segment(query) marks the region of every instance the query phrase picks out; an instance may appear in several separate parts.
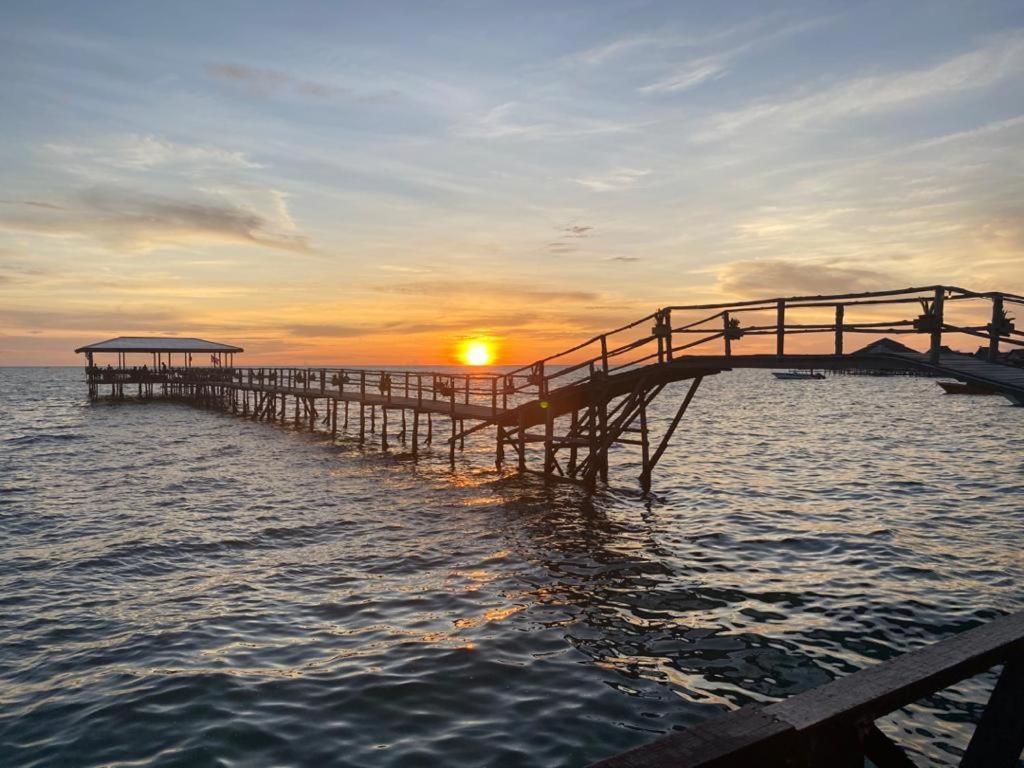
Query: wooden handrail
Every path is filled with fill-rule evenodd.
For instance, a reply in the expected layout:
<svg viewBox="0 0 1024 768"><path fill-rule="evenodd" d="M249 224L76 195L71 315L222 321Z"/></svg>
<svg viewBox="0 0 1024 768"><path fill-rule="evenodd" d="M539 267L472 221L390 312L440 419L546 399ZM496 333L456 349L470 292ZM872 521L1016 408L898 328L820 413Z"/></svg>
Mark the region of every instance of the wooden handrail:
<svg viewBox="0 0 1024 768"><path fill-rule="evenodd" d="M940 347L942 332L960 332L992 338L984 329L960 329L944 324L941 313L945 301L977 299L1024 301L1024 297L996 292L974 292L954 286L932 285L900 289L837 294L808 295L697 305L671 305L611 331L597 335L564 351L553 354L513 371L511 377L552 362L597 343L601 344L601 353L545 375L545 380L551 380L599 364L605 373L616 371L656 358L663 363L674 353L723 338L727 355L732 353L732 342L744 335L766 335L772 332L776 337L776 355L785 355L784 340L786 335L809 333L832 333L836 354L843 354L842 336L846 333L918 333L916 320L908 319L868 322L847 322L844 310L848 307L879 305L925 304L937 317L937 325L932 324L930 346L934 357ZM698 341L679 346L670 342L665 346L658 335L648 335L611 349L607 345L610 337L649 321L668 317L672 311L683 312L697 310L717 310L714 314L673 328L670 322L668 334L702 334L712 329L701 326L736 313L776 311L776 322L772 325L736 326L729 335L723 329ZM828 308L835 312L835 321L830 323L786 323L786 310ZM649 353L627 363L609 366L610 359L644 347L653 342L659 353ZM1016 345L1016 340L1008 337L1018 332L1012 331L1001 338L1008 343Z"/></svg>
<svg viewBox="0 0 1024 768"><path fill-rule="evenodd" d="M1015 767L1024 745L1024 702L1020 690L1024 683L1024 611L1005 616L773 704L748 706L708 720L689 729L594 764L594 768L736 768L753 765L771 768L778 766L861 765L865 756L880 765L911 765L891 757L903 752L876 728L874 720L1003 662L1003 672L966 750L961 766ZM882 764L881 751L891 758Z"/></svg>

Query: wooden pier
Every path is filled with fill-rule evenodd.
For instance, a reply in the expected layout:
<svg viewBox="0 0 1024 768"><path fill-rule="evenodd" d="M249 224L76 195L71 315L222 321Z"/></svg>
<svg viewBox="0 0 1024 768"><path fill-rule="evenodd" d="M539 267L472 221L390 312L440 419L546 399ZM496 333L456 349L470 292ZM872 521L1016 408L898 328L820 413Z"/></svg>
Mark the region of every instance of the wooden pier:
<svg viewBox="0 0 1024 768"><path fill-rule="evenodd" d="M353 431L362 445L378 437L383 451L395 440L410 446L412 455L435 441L435 419L439 419L451 463L469 435L492 428L496 465L579 484L590 490L607 479L615 446L638 447L641 461L639 484L645 492L651 488L652 476L704 378L736 368L813 368L829 370L920 371L983 386L1024 405L1024 369L1005 364L1000 346L1024 347L1024 333L1016 329L1007 307L1024 305L1024 296L995 292L978 293L946 285L888 291L824 296L802 296L721 304L669 306L561 352L508 372L381 370L356 368L234 367L233 357L242 348L194 339L114 339L77 349L86 355L89 397L99 399L107 386L111 397L174 398L249 418L323 430L334 436ZM672 420L661 435L653 434L647 417L650 404L673 382L689 382ZM950 338L986 341L984 358L949 351L942 343ZM878 337L906 334L924 336L929 344L923 352ZM848 339L856 333L876 340L854 352L847 351ZM127 366L128 354L149 355L153 365ZM119 365L97 366L95 355L116 354ZM209 355L210 366L192 366L194 354ZM818 351L809 335L826 338L827 349ZM803 342L799 351L787 351L787 339Z"/></svg>

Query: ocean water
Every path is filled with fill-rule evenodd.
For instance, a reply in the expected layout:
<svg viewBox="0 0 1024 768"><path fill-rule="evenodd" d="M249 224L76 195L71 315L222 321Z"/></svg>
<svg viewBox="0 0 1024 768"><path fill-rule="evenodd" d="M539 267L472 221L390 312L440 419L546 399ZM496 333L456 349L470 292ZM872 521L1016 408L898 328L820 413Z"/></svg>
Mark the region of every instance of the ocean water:
<svg viewBox="0 0 1024 768"><path fill-rule="evenodd" d="M706 379L655 476L653 498L635 492L636 457L622 451L610 490L589 499L574 488L494 472L491 435L470 438L452 471L442 442L414 463L394 437L387 457L374 448L177 404L88 404L81 369L0 369L0 764L7 766L577 766L610 755L748 702L779 699L1023 607L1024 411L999 398L949 397L929 379L838 377L820 382L777 382L766 372L729 372ZM881 724L923 764L955 765L994 681L989 673L925 700ZM654 429L662 428L685 392L674 384L655 402Z"/></svg>

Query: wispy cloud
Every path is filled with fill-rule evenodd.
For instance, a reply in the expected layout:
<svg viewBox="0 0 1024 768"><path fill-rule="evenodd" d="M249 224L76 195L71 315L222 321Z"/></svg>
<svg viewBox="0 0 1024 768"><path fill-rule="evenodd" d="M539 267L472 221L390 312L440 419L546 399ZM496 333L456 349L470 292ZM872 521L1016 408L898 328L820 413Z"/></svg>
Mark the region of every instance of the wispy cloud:
<svg viewBox="0 0 1024 768"><path fill-rule="evenodd" d="M49 143L43 146L43 151L66 168L68 163L86 165L91 167L100 166L114 169L136 171L155 169L172 169L186 172L191 171L209 172L218 169L257 169L263 167L241 152L228 150L218 147L172 142L153 135L128 134L109 137L96 144Z"/></svg>
<svg viewBox="0 0 1024 768"><path fill-rule="evenodd" d="M651 169L618 168L601 175L572 179L577 183L595 192L611 192L625 190L634 186L636 182L652 173Z"/></svg>
<svg viewBox="0 0 1024 768"><path fill-rule="evenodd" d="M535 139L558 139L624 132L637 127L635 123L619 122L611 120L563 114L539 105L530 106L515 100L497 105L473 120L458 127L455 133L472 138L499 139L508 138Z"/></svg>
<svg viewBox="0 0 1024 768"><path fill-rule="evenodd" d="M561 234L558 239L547 244L547 251L555 256L565 256L577 252L579 248L579 241L592 237L595 229L593 225L569 224L561 229Z"/></svg>
<svg viewBox="0 0 1024 768"><path fill-rule="evenodd" d="M312 251L308 238L274 222L260 213L222 199L186 200L156 195L128 189L107 187L85 190L65 204L43 208L29 203L0 205L0 230L31 232L44 235L89 237L122 247L143 251L170 244L203 242L244 244L297 252Z"/></svg>
<svg viewBox="0 0 1024 768"><path fill-rule="evenodd" d="M710 58L699 59L674 72L665 78L640 88L640 92L648 94L653 93L672 93L684 91L706 82L723 76L727 70L725 59L718 57L708 57Z"/></svg>
<svg viewBox="0 0 1024 768"><path fill-rule="evenodd" d="M563 229L564 237L575 238L585 238L590 237L594 227L590 225L569 225Z"/></svg>
<svg viewBox="0 0 1024 768"><path fill-rule="evenodd" d="M390 284L378 286L377 290L384 293L458 298L463 297L470 297L478 301L483 297L500 297L507 300L546 302L587 302L597 300L600 295L594 291L539 288L521 284L457 279L422 281L414 283Z"/></svg>
<svg viewBox="0 0 1024 768"><path fill-rule="evenodd" d="M250 67L231 63L216 63L208 66L206 71L211 78L244 88L250 93L256 95L267 96L277 93L288 93L316 99L329 100L339 98L348 98L362 102L375 102L392 100L401 96L400 91L393 89L384 89L372 91L356 92L349 88L296 77L285 72L277 70Z"/></svg>
<svg viewBox="0 0 1024 768"><path fill-rule="evenodd" d="M955 56L929 68L855 78L805 96L775 101L763 101L738 110L720 113L695 138L701 142L727 137L747 128L769 124L778 129L792 129L891 110L903 109L928 100L948 99L962 92L986 88L1013 74L1020 74L1024 65L1024 35L1019 32L997 38L981 48Z"/></svg>
<svg viewBox="0 0 1024 768"><path fill-rule="evenodd" d="M894 286L894 276L878 270L823 262L765 259L733 262L724 266L718 274L720 288L724 293L748 297L771 297L779 295L812 295L875 290Z"/></svg>
<svg viewBox="0 0 1024 768"><path fill-rule="evenodd" d="M592 66L602 64L623 54L652 47L676 46L693 44L693 40L689 38L682 39L675 37L660 35L637 35L616 40L580 51L565 58L568 61Z"/></svg>

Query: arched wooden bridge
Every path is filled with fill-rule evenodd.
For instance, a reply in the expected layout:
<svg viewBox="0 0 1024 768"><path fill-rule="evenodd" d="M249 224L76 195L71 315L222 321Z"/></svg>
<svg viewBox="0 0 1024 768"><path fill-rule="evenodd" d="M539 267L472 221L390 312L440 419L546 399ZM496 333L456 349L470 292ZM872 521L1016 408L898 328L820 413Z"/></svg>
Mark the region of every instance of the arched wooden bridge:
<svg viewBox="0 0 1024 768"><path fill-rule="evenodd" d="M504 373L448 372L330 368L158 367L159 347L134 347L154 355L153 369L127 368L123 351L116 369L93 366L93 354L115 348L85 347L90 397L98 398L102 387L109 384L111 396L121 397L136 384L139 397L171 396L259 420L288 422L337 435L340 430L356 429L360 443L376 432L385 451L391 438L410 445L413 456L434 440L434 417L445 418L450 461L469 434L494 428L496 464L578 483L590 489L608 476L610 452L618 444L640 446L642 465L639 483L647 491L654 471L704 377L735 368L805 368L883 372L915 371L948 377L994 390L1024 405L1024 368L1012 366L1003 350L1024 348L1024 333L1016 329L1008 309L1024 303L1024 296L999 292L976 292L950 286L930 286L922 288L668 307L524 367ZM686 380L691 384L667 429L656 437L648 427L647 409L670 383ZM955 353L944 342L975 343L984 340L984 356ZM920 352L887 338L901 334L926 338L926 350ZM851 352L851 338L872 342ZM397 415L401 430L388 432Z"/></svg>

